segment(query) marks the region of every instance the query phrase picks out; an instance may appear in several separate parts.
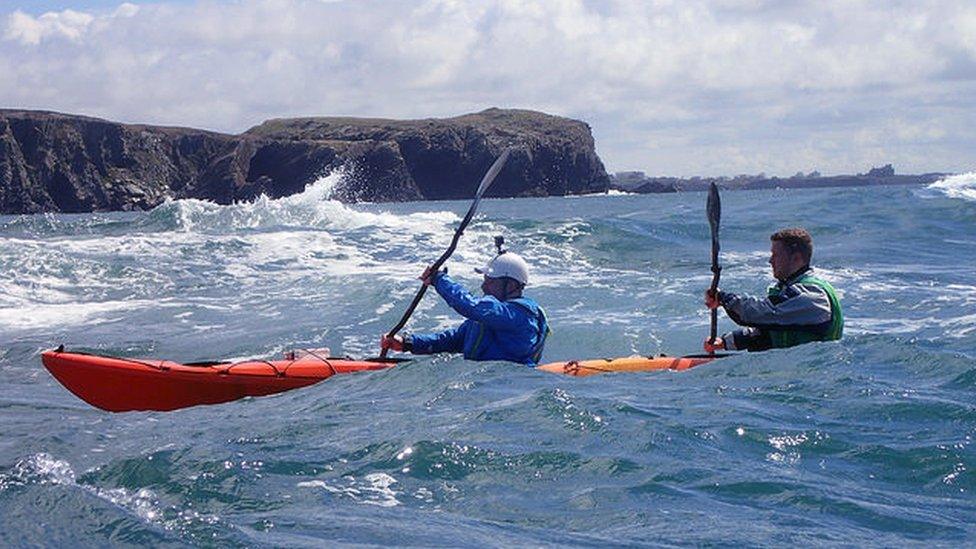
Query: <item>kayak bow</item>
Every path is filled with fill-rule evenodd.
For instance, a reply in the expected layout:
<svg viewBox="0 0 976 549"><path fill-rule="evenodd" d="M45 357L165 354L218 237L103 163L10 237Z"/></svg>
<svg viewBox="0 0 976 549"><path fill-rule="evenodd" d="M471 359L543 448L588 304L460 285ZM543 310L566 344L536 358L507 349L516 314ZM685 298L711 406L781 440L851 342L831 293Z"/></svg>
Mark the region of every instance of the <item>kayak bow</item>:
<svg viewBox="0 0 976 549"><path fill-rule="evenodd" d="M160 359L136 359L67 352L60 349L42 352L42 362L49 372L68 390L92 406L111 412L138 411L168 411L197 405L223 403L251 396L264 396L311 385L337 374L391 368L396 362L360 361L327 357L312 353L290 360L255 360L240 362L207 362L183 364Z"/></svg>

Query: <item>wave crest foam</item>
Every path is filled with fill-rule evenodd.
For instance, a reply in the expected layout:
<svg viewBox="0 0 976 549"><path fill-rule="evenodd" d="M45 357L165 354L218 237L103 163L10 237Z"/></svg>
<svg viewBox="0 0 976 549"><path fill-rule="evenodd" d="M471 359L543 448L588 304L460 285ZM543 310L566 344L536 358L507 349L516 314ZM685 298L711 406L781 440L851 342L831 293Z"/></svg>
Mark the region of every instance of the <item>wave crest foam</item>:
<svg viewBox="0 0 976 549"><path fill-rule="evenodd" d="M951 198L958 198L970 201L976 202L976 171L947 177L929 185L927 188L938 191Z"/></svg>

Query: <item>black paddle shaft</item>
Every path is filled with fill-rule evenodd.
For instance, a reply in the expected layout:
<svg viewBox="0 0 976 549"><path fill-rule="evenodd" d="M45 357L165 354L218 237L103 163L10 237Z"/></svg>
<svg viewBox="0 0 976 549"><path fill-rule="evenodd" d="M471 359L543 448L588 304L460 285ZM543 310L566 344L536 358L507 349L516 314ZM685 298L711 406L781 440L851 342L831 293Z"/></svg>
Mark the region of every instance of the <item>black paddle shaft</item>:
<svg viewBox="0 0 976 549"><path fill-rule="evenodd" d="M712 254L712 259L711 270L713 274L710 291L713 295L716 291L720 280L721 267L719 264L719 253L720 249L719 238L719 229L721 214L721 203L717 186L713 181L709 189L706 209L711 231ZM717 336L717 308L711 310L710 329L710 341L714 342Z"/></svg>
<svg viewBox="0 0 976 549"><path fill-rule="evenodd" d="M457 229L448 248L429 268L429 272L433 273L440 269L445 262L454 252L461 236L473 217L484 193L494 180L510 155L511 149L506 149L495 161L483 178L476 193L475 199ZM388 338L392 337L403 328L425 294L428 286L423 284L400 320L390 331L387 335ZM388 347L381 350L380 358L386 358Z"/></svg>

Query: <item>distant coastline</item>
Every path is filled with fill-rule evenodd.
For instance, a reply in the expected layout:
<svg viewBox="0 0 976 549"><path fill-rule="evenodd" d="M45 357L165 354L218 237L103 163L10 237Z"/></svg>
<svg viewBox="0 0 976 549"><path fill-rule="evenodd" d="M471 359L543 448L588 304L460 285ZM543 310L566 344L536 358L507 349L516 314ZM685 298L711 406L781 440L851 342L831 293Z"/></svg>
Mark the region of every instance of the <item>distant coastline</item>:
<svg viewBox="0 0 976 549"><path fill-rule="evenodd" d="M799 173L789 178L767 177L766 174L711 177L696 177L686 178L655 176L647 176L644 172L636 171L618 172L610 176L612 190L639 194L705 191L713 181L721 188L727 190L749 190L758 189L875 186L929 184L951 175L950 173L930 173L914 175L896 174L891 164L880 167L874 167L864 174L824 176L815 171L807 174Z"/></svg>
<svg viewBox="0 0 976 549"><path fill-rule="evenodd" d="M643 172L620 172L609 176L597 153L589 125L584 122L534 111L494 108L446 119L396 120L338 117L273 119L235 136L196 129L118 123L89 117L51 112L0 109L0 214L59 213L148 210L168 199L196 198L223 204L252 200L261 195L277 198L302 192L309 184L337 169L348 174L333 198L345 202L389 202L470 198L485 171L503 149L512 148L513 153L486 197L531 197L585 195L616 191L632 193L661 193L705 190L712 181L727 190L929 184L951 174L896 175L891 165L871 169L866 174L827 176L814 172L783 178L754 175L685 178L648 176Z"/></svg>

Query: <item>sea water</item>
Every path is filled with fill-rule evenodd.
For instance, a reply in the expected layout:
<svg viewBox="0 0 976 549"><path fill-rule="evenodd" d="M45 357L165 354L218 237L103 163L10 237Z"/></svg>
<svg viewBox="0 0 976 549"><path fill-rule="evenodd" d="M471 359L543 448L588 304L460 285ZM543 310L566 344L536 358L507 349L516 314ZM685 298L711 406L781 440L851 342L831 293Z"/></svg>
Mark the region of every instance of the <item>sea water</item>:
<svg viewBox="0 0 976 549"><path fill-rule="evenodd" d="M446 248L468 202L344 205L328 198L343 178L336 173L292 197L226 206L191 200L170 201L147 213L0 216L0 546L177 546L486 545L900 545L927 543L954 546L976 543L976 275L976 174L957 176L933 185L724 192L721 231L722 289L761 294L770 282L768 234L782 227L803 225L814 235L816 270L840 291L847 319L844 341L734 356L691 370L570 378L499 362L473 363L454 356L426 356L384 371L348 375L279 395L170 412L112 414L92 408L61 387L40 364L40 351L64 344L71 350L188 361L222 358L279 357L290 349L330 347L334 355L375 356L380 335L394 325L419 287L418 274ZM704 193L485 200L448 265L452 276L475 292L480 282L472 270L491 259L495 234L533 266L528 293L546 307L553 328L544 360L700 352L710 321L701 299L712 275ZM406 329L423 333L455 326L460 318L429 292ZM734 327L720 314L720 331Z"/></svg>

